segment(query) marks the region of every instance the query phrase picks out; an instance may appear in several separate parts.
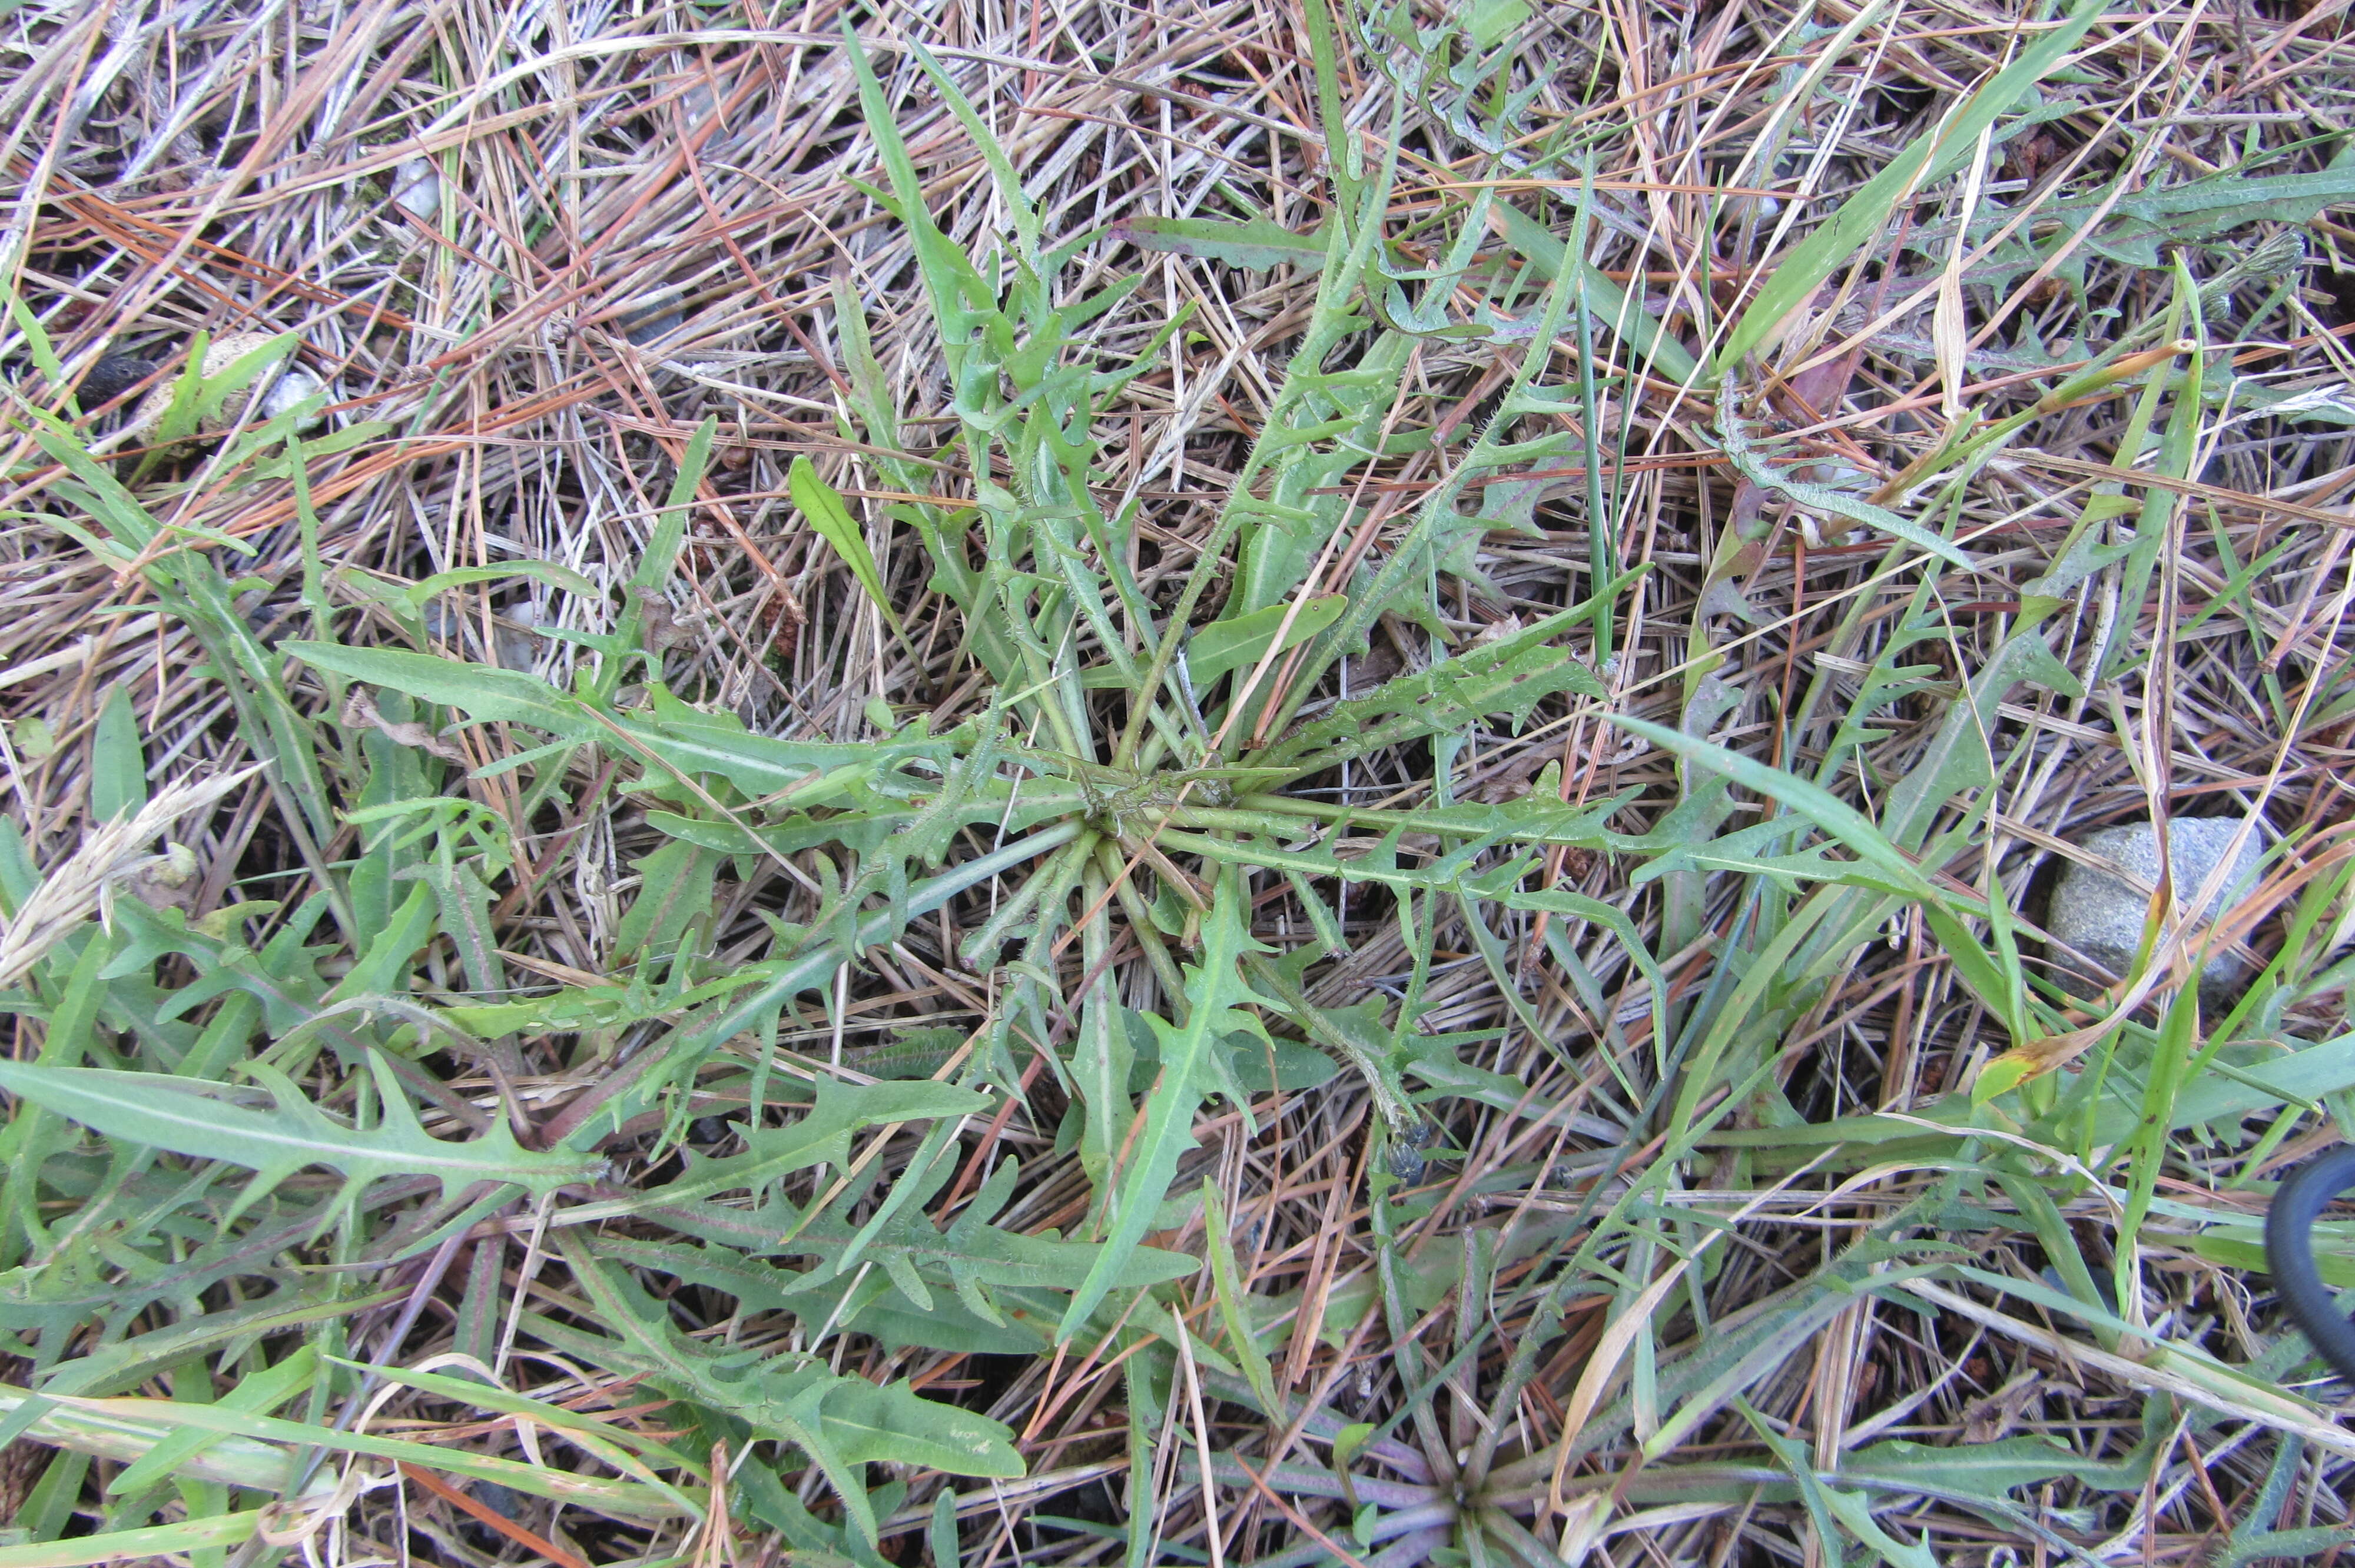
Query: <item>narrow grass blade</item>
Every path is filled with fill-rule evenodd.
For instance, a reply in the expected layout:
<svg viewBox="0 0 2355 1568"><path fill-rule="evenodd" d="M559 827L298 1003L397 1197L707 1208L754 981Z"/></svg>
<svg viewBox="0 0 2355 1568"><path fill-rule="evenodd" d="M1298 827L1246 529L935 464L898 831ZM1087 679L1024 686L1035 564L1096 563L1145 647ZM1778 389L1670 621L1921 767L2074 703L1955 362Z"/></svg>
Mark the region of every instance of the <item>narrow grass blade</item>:
<svg viewBox="0 0 2355 1568"><path fill-rule="evenodd" d="M1844 201L1836 214L1795 248L1762 286L1710 362L1711 376L1737 368L1744 357L1767 342L1849 256L1880 234L1900 205L1923 187L1954 171L1973 152L1980 135L2029 89L2054 69L2104 12L2103 0L2077 0L2057 26L2038 36L2013 62L1985 83L1962 108L1932 131L1921 135Z"/></svg>
<svg viewBox="0 0 2355 1568"><path fill-rule="evenodd" d="M794 504L849 567L896 635L904 635L886 594L879 569L858 523L852 518L839 493L823 481L806 457L797 457L792 465L787 482Z"/></svg>
<svg viewBox="0 0 2355 1568"><path fill-rule="evenodd" d="M205 1518L24 1545L0 1547L0 1568L80 1568L83 1565L159 1560L166 1555L219 1550L249 1541L273 1511L269 1509L251 1509Z"/></svg>
<svg viewBox="0 0 2355 1568"><path fill-rule="evenodd" d="M629 584L641 592L659 592L668 580L686 534L689 506L707 472L718 419L710 416L699 425L683 452L670 489L641 560Z"/></svg>
<svg viewBox="0 0 2355 1568"><path fill-rule="evenodd" d="M1323 268L1328 247L1323 227L1297 232L1266 218L1237 220L1137 215L1114 225L1111 237L1147 251L1185 256L1254 270L1263 270L1287 264L1310 272Z"/></svg>
<svg viewBox="0 0 2355 1568"><path fill-rule="evenodd" d="M1926 903L1945 899L1916 865L1891 842L1871 820L1820 786L1668 727L1614 713L1610 721L1661 747L1703 765L1742 785L1782 802L1843 842L1889 879L1891 885Z"/></svg>
<svg viewBox="0 0 2355 1568"><path fill-rule="evenodd" d="M1160 1042L1161 1073L1146 1101L1141 1127L1121 1173L1104 1249L1080 1285L1057 1332L1058 1341L1067 1340L1084 1325L1141 1242L1174 1178L1182 1151L1192 1145L1192 1114L1216 1082L1210 1054L1231 1033L1244 1032L1264 1038L1264 1027L1246 1007L1273 1005L1249 991L1239 967L1245 951L1259 948L1245 934L1240 906L1243 897L1231 871L1220 877L1204 927L1202 963L1188 969L1187 1023L1181 1028L1156 1016L1146 1018Z"/></svg>
<svg viewBox="0 0 2355 1568"><path fill-rule="evenodd" d="M1214 1181L1204 1178L1205 1234L1209 1252L1215 1295L1232 1352L1261 1404L1263 1413L1272 1421L1285 1420L1285 1409L1275 1388L1271 1366L1253 1332L1247 1304L1248 1300L1221 1198Z"/></svg>

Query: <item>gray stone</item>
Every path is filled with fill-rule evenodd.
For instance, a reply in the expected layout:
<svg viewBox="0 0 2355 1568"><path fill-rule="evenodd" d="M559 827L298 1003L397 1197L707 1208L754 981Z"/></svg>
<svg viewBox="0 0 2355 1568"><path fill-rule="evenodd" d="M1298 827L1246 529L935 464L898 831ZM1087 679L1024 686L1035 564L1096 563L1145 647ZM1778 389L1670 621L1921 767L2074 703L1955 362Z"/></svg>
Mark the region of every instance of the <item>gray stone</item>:
<svg viewBox="0 0 2355 1568"><path fill-rule="evenodd" d="M519 1520L524 1518L532 1499L498 1483L476 1481L469 1488L472 1497L509 1520Z"/></svg>
<svg viewBox="0 0 2355 1568"><path fill-rule="evenodd" d="M2140 946L2151 895L2108 873L2072 862L2054 887L2045 927L2054 938L2115 975L2123 975ZM2169 836L2178 903L2187 908L2224 857L2242 824L2241 819L2169 819ZM2081 848L2115 862L2154 888L2161 875L2156 832L2148 821L2093 832L2076 841ZM2253 828L2245 836L2226 882L2201 909L2200 919L2211 919L2243 898L2258 882L2264 842L2262 828ZM2216 952L2201 971L2201 992L2212 998L2228 992L2245 979L2246 966L2227 952Z"/></svg>
<svg viewBox="0 0 2355 1568"><path fill-rule="evenodd" d="M255 417L259 419L273 418L301 407L306 400L324 393L333 401L332 390L319 377L302 366L288 367L263 393ZM314 410L297 421L298 430L306 433L318 428L322 421L322 415Z"/></svg>
<svg viewBox="0 0 2355 1568"><path fill-rule="evenodd" d="M527 629L538 623L538 612L530 604L517 604L493 619L494 659L501 667L520 672L531 672L550 644ZM449 643L464 656L480 658L479 620L471 612L453 609L436 600L426 605L422 619L429 636Z"/></svg>
<svg viewBox="0 0 2355 1568"><path fill-rule="evenodd" d="M421 156L403 161L396 169L389 191L390 200L404 211L424 221L431 222L440 208L442 195L440 172L433 159Z"/></svg>
<svg viewBox="0 0 2355 1568"><path fill-rule="evenodd" d="M673 306L657 305L632 313L621 318L621 324L631 344L643 347L659 343L678 331L685 322L684 313Z"/></svg>

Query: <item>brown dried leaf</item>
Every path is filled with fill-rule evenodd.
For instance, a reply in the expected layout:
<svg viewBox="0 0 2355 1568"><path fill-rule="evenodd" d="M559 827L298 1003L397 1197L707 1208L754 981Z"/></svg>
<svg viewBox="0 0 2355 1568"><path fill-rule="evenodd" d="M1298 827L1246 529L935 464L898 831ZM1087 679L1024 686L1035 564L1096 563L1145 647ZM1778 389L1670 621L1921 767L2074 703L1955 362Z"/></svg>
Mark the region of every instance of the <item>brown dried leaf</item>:
<svg viewBox="0 0 2355 1568"><path fill-rule="evenodd" d="M394 743L424 750L430 754L462 766L471 766L471 760L461 747L420 723L389 721L383 717L364 691L355 686L348 694L340 721L347 727L374 727Z"/></svg>

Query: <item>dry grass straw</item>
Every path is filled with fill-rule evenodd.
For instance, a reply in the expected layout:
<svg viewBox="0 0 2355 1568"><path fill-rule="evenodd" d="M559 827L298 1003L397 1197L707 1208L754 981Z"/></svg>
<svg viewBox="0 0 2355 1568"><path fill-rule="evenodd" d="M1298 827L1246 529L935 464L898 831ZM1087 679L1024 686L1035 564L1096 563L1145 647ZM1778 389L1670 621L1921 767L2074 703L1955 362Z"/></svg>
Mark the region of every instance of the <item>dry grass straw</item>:
<svg viewBox="0 0 2355 1568"><path fill-rule="evenodd" d="M17 985L53 946L103 907L115 885L145 871L159 873L166 885L176 889L193 875L193 861L174 866L172 854L149 854L153 842L184 818L200 810L250 781L261 769L256 766L208 779L175 781L131 816L108 821L93 829L80 846L48 874L0 930L0 989Z"/></svg>
<svg viewBox="0 0 2355 1568"><path fill-rule="evenodd" d="M720 421L665 635L671 685L762 732L838 740L869 734L868 704L931 712L937 731L987 700L890 502L846 439L832 290L863 299L910 427L944 431L948 388L903 232L854 181L880 181L826 1L623 6L244 0L212 7L31 1L1 18L0 273L84 373L102 353L171 365L195 330L296 332L339 417L390 420L396 435L319 460L309 474L342 637L389 629L354 583L527 559L613 581L642 546L672 462L708 415ZM2350 706L2349 310L2335 210L2187 250L2188 266L2222 270L2230 250L2301 233L2306 249L2209 309L2211 376L2307 401L2203 428L2190 474L2152 481L2116 445L2135 387L2042 413L1964 499L1955 535L1969 541L1977 598L1941 605L1923 689L1875 718L1841 789L1870 804L1936 726L1939 684L1979 669L2088 493L2162 494L2176 539L2148 585L2090 577L2054 634L2064 662L2126 648L2170 671L2162 683L2129 658L2085 697L2023 686L1998 711L2007 736L2033 740L1972 852L1945 869L2030 911L2080 830L2147 813L2260 807L2278 833L2344 821ZM1550 7L1520 55L1529 122L1586 138L1596 173L1592 256L1657 313L1718 322L1855 185L2032 35L2041 11L1937 0L1875 9L1827 61L1849 6ZM1004 220L982 157L906 63L927 42L995 128L1053 238L1127 217L1261 215L1305 229L1322 215L1333 153L1320 130L1296 5L895 7L863 33L942 224L962 244ZM1482 566L1503 598L1449 589L1436 607L1457 635L1582 593L1597 521L1650 574L1620 602L1613 704L1652 719L1696 712L1696 658L1714 662L1717 743L1788 768L1824 735L1786 723L1819 680L1835 719L1895 622L1878 546L1806 536L1723 468L1707 388L1652 378L1608 393L1624 455L1605 517L1566 483L1537 511L1533 533L1492 536ZM280 896L304 866L186 632L49 522L40 488L55 474L27 440L0 536L0 701L15 745L9 814L57 867L0 944L0 987L91 907L100 888L168 823L213 807L186 836L209 911L270 881ZM1977 1320L1894 1310L1881 1298L1812 1319L1747 1388L1755 1427L1730 1407L1638 1466L1661 1411L1572 1466L1545 1546L1636 1564L1826 1562L1808 1510L1742 1489L1774 1462L1760 1434L1797 1442L1818 1467L1889 1438L1981 1444L2049 1434L2091 1462L2135 1447L2147 1393L2131 1355L2094 1365L2018 1301L1970 1287ZM2157 320L2165 269L2082 246L2060 264L1977 281L1951 243L1891 252L1809 298L1784 326L1753 408L1826 466L1885 480L1932 448L1954 407L2026 408L2048 366ZM2123 180L2122 196L2321 138L2267 166L2293 174L2326 164L2353 103L2339 8L2183 4L2119 11L2094 26L2049 115L1990 149L1976 196L2030 214ZM1521 1105L1441 1106L1455 1164L1435 1164L1401 1252L1444 1282L1462 1275L1467 1236L1512 1218L1577 1209L1617 1151L1638 1171L1659 1148L1612 1067L1651 1052L1646 992L1607 936L1572 925L1575 981L1529 921L1493 934L1521 959L1509 999L1460 927L1443 927L1429 1032L1491 1030L1471 1055L1529 1090ZM1108 1560L1103 1538L1041 1517L1105 1520L1131 1507L1172 1552L1268 1559L1314 1538L1377 1562L1338 1500L1279 1489L1253 1475L1284 1457L1266 1426L1203 1389L1202 1450L1126 1476L1121 1372L1096 1346L1018 1367L857 1340L845 1363L879 1380L913 1377L1024 1433L1028 1479L959 1502L970 1562ZM1386 1420L1407 1381L1438 1375L1456 1298L1393 1323L1329 1305L1375 1279L1365 1197L1366 1095L1348 1077L1263 1108L1257 1134L1208 1114L1180 1192L1207 1174L1234 1217L1239 1260L1263 1297L1305 1288L1276 1374L1344 1419ZM1195 309L1174 361L1124 403L1109 494L1142 503L1141 579L1166 604L1200 543L1279 379L1316 282L1098 243L1088 270L1146 275L1134 305L1100 327L1117 346ZM1934 1561L2219 1562L2282 1450L2261 1412L2167 1405L2168 1442L2138 1495L2046 1487L2056 1512L2009 1526L1940 1499L1934 1488L1880 1517ZM1774 1075L1807 1118L1913 1112L1965 1080L2004 1037L1917 920L1865 950L1789 1035ZM2091 1257L2137 1245L2139 1299L2123 1309L2173 1342L2264 1364L2278 1332L2243 1275L2197 1245L2202 1215L2247 1215L2241 1185L2332 1135L2327 1119L2266 1139L2266 1119L2188 1132L2158 1187L2169 1202L2139 1237L2121 1238L2103 1194L2063 1198L2057 1213ZM1766 1202L1774 1184L1732 1152L1703 1156L1666 1205L1699 1220L1753 1207L1704 1269L1660 1300L1639 1380L1655 1378L1836 1252L1934 1175L1899 1157L1874 1181L1817 1175ZM494 911L500 949L528 976L608 976L634 863L659 842L626 798L510 820L527 852ZM1512 799L1550 762L1580 799L1643 791L1616 825L1645 832L1675 800L1672 759L1623 740L1592 703L1455 757L1460 799ZM284 481L221 483L197 453L165 467L157 515L239 539L239 607L263 638L303 635L301 531ZM1440 1452L1499 1441L1544 1488L1549 1446L1599 1340L1601 1298L1578 1304L1512 1410L1482 1411L1525 1316L1450 1379L1423 1419ZM972 1028L989 981L960 964L946 915L845 981L837 1021L784 1043L823 1071L894 1025ZM1742 943L1747 879L1721 875L1673 913L1638 859L1572 854L1553 869L1656 938L1678 1006L1697 1001ZM601 630L579 599L524 580L445 595L428 627L452 655L570 680L573 653L540 630ZM798 455L861 506L908 630L909 652L786 503L785 468ZM1027 1162L1002 1224L1069 1229L1085 1213L1051 1085L988 1132ZM130 692L157 777L214 776L93 831L85 806L93 727L107 694ZM1517 347L1433 341L1401 406L1402 429L1463 418ZM1310 976L1328 1005L1396 991L1410 959L1387 902L1348 911L1351 952ZM1460 198L1488 161L1411 104L1397 223ZM763 950L763 912L803 919L814 905L795 877L768 864L722 885L710 938L724 959ZM1990 1274L2034 1280L2049 1261L2023 1215L1984 1207L1946 1238ZM2342 1522L2346 1460L2294 1458L2295 1483L2257 1528ZM1342 783L1366 804L1418 799L1423 758L1371 758ZM2316 1043L2341 1033L2343 995L2310 993L2268 1021L2269 1038ZM1348 123L1373 143L1398 90L1361 58L1344 71ZM421 1493L408 1515L453 1561L482 1561L461 1517ZM1402 1439L1359 1464L1393 1488L1444 1485ZM1385 626L1351 680L1429 656L1423 632ZM1370 471L1370 493L1410 500L1436 475L1421 459ZM1561 182L1505 183L1525 210L1568 229ZM664 1549L659 1535L549 1538L592 1557ZM1280 896L1261 909L1266 938L1290 946L1306 927ZM390 1512L354 1517L354 1553L385 1549ZM514 776L468 787L492 812L519 810ZM487 759L528 739L474 729L453 738ZM1116 958L1116 984L1145 1006L1151 969ZM954 453L943 452L932 491L970 496ZM714 1560L773 1561L766 1546L706 1542ZM1963 197L1940 190L1923 225L1951 219ZM569 1090L538 1075L520 1092L556 1104ZM892 1524L930 1519L928 1481ZM1590 1500L1641 1473L1614 1514ZM2279 918L2241 924L2262 956Z"/></svg>

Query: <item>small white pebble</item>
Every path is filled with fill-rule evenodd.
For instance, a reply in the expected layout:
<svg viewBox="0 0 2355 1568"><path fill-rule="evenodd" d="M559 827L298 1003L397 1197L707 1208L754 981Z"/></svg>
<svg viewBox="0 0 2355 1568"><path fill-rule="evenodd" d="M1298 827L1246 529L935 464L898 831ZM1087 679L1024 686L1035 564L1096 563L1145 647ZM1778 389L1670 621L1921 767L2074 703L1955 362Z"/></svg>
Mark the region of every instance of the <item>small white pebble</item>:
<svg viewBox="0 0 2355 1568"><path fill-rule="evenodd" d="M498 664L509 670L529 672L535 667L539 654L548 644L529 631L503 625L495 625L494 638Z"/></svg>
<svg viewBox="0 0 2355 1568"><path fill-rule="evenodd" d="M441 176L433 159L421 156L403 161L396 169L390 188L390 198L396 206L422 221L431 221L437 212L441 202Z"/></svg>
<svg viewBox="0 0 2355 1568"><path fill-rule="evenodd" d="M276 418L322 392L325 386L319 377L299 366L289 368L273 382L263 395L258 417L261 421ZM298 424L298 429L306 431L315 428L321 421L321 415L315 410Z"/></svg>

